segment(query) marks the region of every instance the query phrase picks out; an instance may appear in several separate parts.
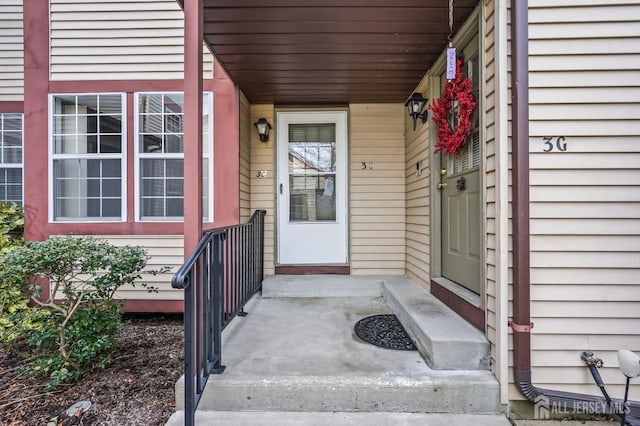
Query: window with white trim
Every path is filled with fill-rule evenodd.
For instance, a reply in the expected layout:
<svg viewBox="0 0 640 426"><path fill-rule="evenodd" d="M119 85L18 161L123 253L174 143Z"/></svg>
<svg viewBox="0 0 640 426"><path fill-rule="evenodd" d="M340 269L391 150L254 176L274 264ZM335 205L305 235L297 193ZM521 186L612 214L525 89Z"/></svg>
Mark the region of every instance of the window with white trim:
<svg viewBox="0 0 640 426"><path fill-rule="evenodd" d="M0 201L5 202L13 202L22 205L23 201L23 113L0 113Z"/></svg>
<svg viewBox="0 0 640 426"><path fill-rule="evenodd" d="M182 93L136 93L137 110L136 114L137 166L137 219L149 221L183 221L184 206L184 98ZM212 93L203 93L203 220L210 220L212 193L211 180L212 172L212 163L210 159L212 150L211 118L212 114Z"/></svg>
<svg viewBox="0 0 640 426"><path fill-rule="evenodd" d="M60 94L51 96L51 168L52 220L57 221L121 221L126 219L125 191L126 187L125 139L125 115L124 96L120 94Z"/></svg>

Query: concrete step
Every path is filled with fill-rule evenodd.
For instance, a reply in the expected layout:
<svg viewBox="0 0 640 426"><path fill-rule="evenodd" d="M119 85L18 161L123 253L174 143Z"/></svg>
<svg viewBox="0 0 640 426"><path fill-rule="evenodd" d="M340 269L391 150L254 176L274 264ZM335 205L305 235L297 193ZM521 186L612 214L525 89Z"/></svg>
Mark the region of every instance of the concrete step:
<svg viewBox="0 0 640 426"><path fill-rule="evenodd" d="M504 415L435 414L415 413L351 413L337 412L333 413L319 412L209 412L199 411L196 415L196 424L201 425L267 426L324 426L328 425L341 426L441 426L462 425L485 426L510 426L509 422ZM166 426L180 426L184 424L184 411L178 411L172 415Z"/></svg>
<svg viewBox="0 0 640 426"><path fill-rule="evenodd" d="M488 372L474 371L417 377L378 377L366 376L344 377L294 376L225 378L224 375L210 377L198 408L204 411L268 411L301 412L400 412L457 413L489 414L499 412L498 389L497 382ZM183 384L181 380L176 387L180 393Z"/></svg>
<svg viewBox="0 0 640 426"><path fill-rule="evenodd" d="M442 370L489 370L490 347L489 343L483 333L470 324L424 289L407 278L399 277L390 277L383 280L383 298L393 313L397 316L428 363L432 368Z"/></svg>
<svg viewBox="0 0 640 426"><path fill-rule="evenodd" d="M356 276L334 275L273 275L265 278L262 287L262 297L294 297L298 298L303 297L382 297L382 285L384 277L378 276Z"/></svg>

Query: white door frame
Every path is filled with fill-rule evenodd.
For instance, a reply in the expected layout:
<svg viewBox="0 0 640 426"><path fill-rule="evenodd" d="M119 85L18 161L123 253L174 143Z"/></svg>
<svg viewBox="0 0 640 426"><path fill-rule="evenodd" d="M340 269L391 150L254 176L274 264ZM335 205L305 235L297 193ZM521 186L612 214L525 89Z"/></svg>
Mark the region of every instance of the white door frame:
<svg viewBox="0 0 640 426"><path fill-rule="evenodd" d="M277 153L277 178L276 183L277 209L277 263L286 265L305 264L348 264L348 214L347 197L348 181L347 170L348 120L347 111L283 111L276 113ZM335 184L336 204L336 222L290 222L289 217L288 131L289 125L299 123L336 123L336 180Z"/></svg>

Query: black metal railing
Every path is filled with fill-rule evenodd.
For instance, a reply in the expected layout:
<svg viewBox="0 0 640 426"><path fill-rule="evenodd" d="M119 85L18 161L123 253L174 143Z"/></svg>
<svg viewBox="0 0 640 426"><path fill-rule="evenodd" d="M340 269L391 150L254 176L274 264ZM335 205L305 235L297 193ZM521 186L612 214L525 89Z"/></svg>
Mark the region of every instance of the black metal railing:
<svg viewBox="0 0 640 426"><path fill-rule="evenodd" d="M205 387L209 375L222 373L225 368L222 364L221 332L237 316L244 316L244 306L255 293L260 289L263 278L264 248L264 219L265 211L257 210L246 224L237 225L205 231L202 238L190 256L172 278L172 288L184 289L185 367L185 425L195 425L195 411Z"/></svg>

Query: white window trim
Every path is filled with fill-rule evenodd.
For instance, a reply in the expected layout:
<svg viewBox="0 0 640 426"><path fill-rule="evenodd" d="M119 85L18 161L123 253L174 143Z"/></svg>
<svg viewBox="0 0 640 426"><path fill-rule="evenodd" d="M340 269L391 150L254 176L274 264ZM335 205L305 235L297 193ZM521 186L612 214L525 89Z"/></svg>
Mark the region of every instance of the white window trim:
<svg viewBox="0 0 640 426"><path fill-rule="evenodd" d="M184 217L164 217L142 218L140 197L141 193L140 182L140 158L178 159L184 159L184 153L169 153L163 154L145 153L140 157L139 142L139 97L141 94L150 95L183 94L183 92L175 91L143 91L134 93L134 133L133 137L134 155L134 221L146 223L169 223L174 222L183 223ZM208 99L210 114L208 122L208 167L207 173L209 177L207 190L209 212L208 217L203 217L203 222L208 223L214 222L214 176L213 172L214 168L214 100L214 94L211 90L202 92L208 95Z"/></svg>
<svg viewBox="0 0 640 426"><path fill-rule="evenodd" d="M127 128L126 93L122 92L91 92L89 93L53 93L48 95L48 207L49 223L121 223L127 221L127 171L128 167L127 148ZM54 204L54 182L53 165L54 161L60 159L121 159L121 219L81 218L55 219L54 214L55 207ZM119 95L121 99L122 131L122 138L121 153L117 154L54 154L54 147L53 136L54 98L57 96L82 96L85 95Z"/></svg>
<svg viewBox="0 0 640 426"><path fill-rule="evenodd" d="M24 130L24 112L5 112L0 114L3 120L5 114L21 114L21 163L8 163L0 162L0 169L17 168L21 168L21 203L23 207L24 205L24 166L25 147ZM4 129L4 125L2 128Z"/></svg>

